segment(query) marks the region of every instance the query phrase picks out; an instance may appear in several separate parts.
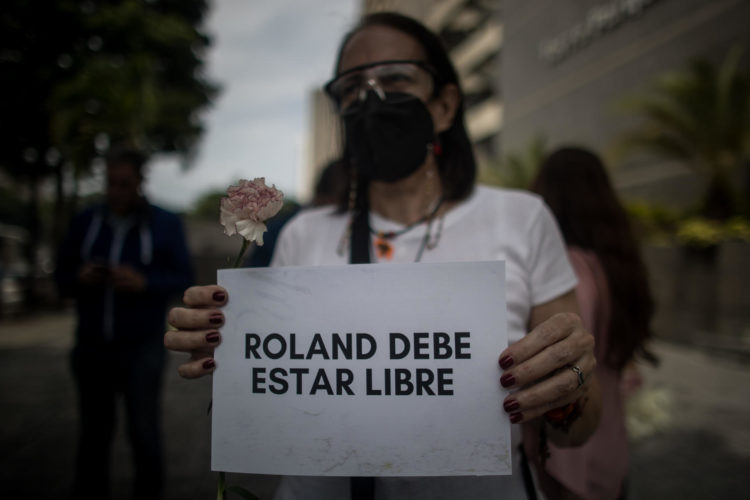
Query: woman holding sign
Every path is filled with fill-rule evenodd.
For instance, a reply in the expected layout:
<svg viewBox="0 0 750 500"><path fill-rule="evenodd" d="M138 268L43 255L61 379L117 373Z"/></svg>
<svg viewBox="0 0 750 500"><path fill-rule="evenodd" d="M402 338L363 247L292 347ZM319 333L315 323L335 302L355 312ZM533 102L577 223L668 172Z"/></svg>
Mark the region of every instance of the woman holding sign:
<svg viewBox="0 0 750 500"><path fill-rule="evenodd" d="M497 357L503 372L498 383L511 391L502 405L511 423L531 426L559 447L581 445L595 429L599 418L600 394L595 372L594 338L581 327L574 291L576 279L566 257L563 242L552 216L537 196L475 185L476 165L464 125L463 98L457 75L437 37L419 23L397 14L380 13L367 16L341 43L333 79L324 87L339 111L345 130L345 151L350 187L336 211L328 207L303 211L283 229L271 265L326 265L373 262L444 262L505 260L506 269L509 347ZM165 345L172 350L191 352L193 358L179 367L180 374L188 379L212 373L215 368L212 353L217 341L214 330L224 322L220 307L228 300L226 291L217 285L187 289L184 299L187 307L172 309L169 322L178 330L166 333ZM513 475L473 477L409 477L375 478L373 494L377 498L524 498L535 489L521 462L521 453L514 453ZM285 477L277 493L278 498L348 499L359 486L346 478ZM513 425L514 447L520 443L520 426Z"/></svg>

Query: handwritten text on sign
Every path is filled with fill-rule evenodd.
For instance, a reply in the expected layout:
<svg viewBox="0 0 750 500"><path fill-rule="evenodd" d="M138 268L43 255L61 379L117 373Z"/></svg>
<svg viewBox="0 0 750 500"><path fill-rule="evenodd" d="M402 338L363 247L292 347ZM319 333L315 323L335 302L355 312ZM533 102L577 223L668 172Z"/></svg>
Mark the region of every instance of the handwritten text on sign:
<svg viewBox="0 0 750 500"><path fill-rule="evenodd" d="M214 376L212 450L212 468L225 471L273 474L316 475L477 475L510 473L510 432L501 405L505 393L499 385L498 355L507 345L503 262L476 263L338 266L334 267L220 270L219 283L229 290L230 302L224 309L226 323L222 330L222 343L215 353L218 368Z"/></svg>

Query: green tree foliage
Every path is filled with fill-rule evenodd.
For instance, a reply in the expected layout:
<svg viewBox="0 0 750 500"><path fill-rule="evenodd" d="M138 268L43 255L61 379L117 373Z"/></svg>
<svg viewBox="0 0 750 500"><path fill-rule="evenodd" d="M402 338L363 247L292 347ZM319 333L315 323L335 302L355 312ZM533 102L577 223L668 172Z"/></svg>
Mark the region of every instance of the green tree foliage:
<svg viewBox="0 0 750 500"><path fill-rule="evenodd" d="M208 192L202 195L196 200L190 213L190 216L200 219L218 221L220 214L220 199L226 196L226 191L217 190Z"/></svg>
<svg viewBox="0 0 750 500"><path fill-rule="evenodd" d="M619 146L622 151L646 151L659 157L679 162L690 167L705 179L707 188L702 205L703 214L712 218L727 219L739 211L740 195L735 181L750 161L750 79L740 66L741 51L735 47L718 67L707 60L695 60L685 69L658 79L649 93L632 98L625 104L626 108L642 117L642 124L622 136Z"/></svg>
<svg viewBox="0 0 750 500"><path fill-rule="evenodd" d="M80 29L79 16L67 6L56 5L51 2L35 2L19 0L7 0L0 11L0 90L2 94L0 101L0 133L4 144L0 151L0 165L5 173L17 177L48 174L49 169L44 154L52 146L49 131L49 121L48 99L56 83L65 78L65 68L70 60L64 57L65 47L71 47L75 44L76 32Z"/></svg>
<svg viewBox="0 0 750 500"><path fill-rule="evenodd" d="M33 248L39 237L39 182L52 175L57 176L57 220L51 227L61 228L66 213L62 185L64 171L72 172L76 178L89 172L93 160L104 153L110 144L127 143L151 153L176 153L188 164L203 131L202 115L218 88L204 77L203 58L211 42L203 31L202 22L207 9L207 0L4 0L0 15L0 129L3 145L0 149L0 177L28 185L28 227Z"/></svg>
<svg viewBox="0 0 750 500"><path fill-rule="evenodd" d="M77 169L86 171L94 157L105 149L108 143L127 142L151 152L175 152L188 160L203 130L201 112L207 108L217 88L203 76L203 56L210 42L200 27L207 7L206 0L61 0L42 2L28 0L5 0L0 17L0 89L3 93L0 130L5 145L0 152L0 167L7 173L24 176L32 170L39 175L47 175L63 162L72 162Z"/></svg>
<svg viewBox="0 0 750 500"><path fill-rule="evenodd" d="M17 192L7 187L0 186L0 224L6 224L18 226L28 226L27 213L24 209L24 205Z"/></svg>
<svg viewBox="0 0 750 500"><path fill-rule="evenodd" d="M536 176L539 169L547 153L547 140L542 136L535 136L528 144L525 149L519 152L512 152L508 154L504 163L502 177L504 186L522 189L529 189Z"/></svg>
<svg viewBox="0 0 750 500"><path fill-rule="evenodd" d="M110 143L126 142L150 152L176 152L188 159L203 130L199 114L209 103L216 89L202 75L202 55L210 42L195 23L200 22L205 6L204 0L170 1L109 0L90 4L84 11L84 27L87 37L85 47L73 55L81 63L69 77L57 85L51 96L51 129L54 140L79 164L86 164L96 152L96 137L106 137Z"/></svg>
<svg viewBox="0 0 750 500"><path fill-rule="evenodd" d="M529 189L548 151L546 138L540 135L532 138L523 150L511 152L500 162L485 169L480 181L487 183L515 189Z"/></svg>

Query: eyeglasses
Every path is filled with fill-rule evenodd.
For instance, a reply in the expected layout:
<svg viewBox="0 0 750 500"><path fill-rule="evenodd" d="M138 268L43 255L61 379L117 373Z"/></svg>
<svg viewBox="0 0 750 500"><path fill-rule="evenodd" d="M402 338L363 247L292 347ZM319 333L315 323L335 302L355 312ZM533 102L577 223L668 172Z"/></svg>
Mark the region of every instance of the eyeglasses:
<svg viewBox="0 0 750 500"><path fill-rule="evenodd" d="M385 92L394 92L405 93L420 96L429 96L433 92L435 72L426 62L418 60L392 60L372 63L354 67L338 75L324 86L324 90L332 98L339 110L344 110L358 100L363 100L370 89L374 90L381 99L385 99Z"/></svg>

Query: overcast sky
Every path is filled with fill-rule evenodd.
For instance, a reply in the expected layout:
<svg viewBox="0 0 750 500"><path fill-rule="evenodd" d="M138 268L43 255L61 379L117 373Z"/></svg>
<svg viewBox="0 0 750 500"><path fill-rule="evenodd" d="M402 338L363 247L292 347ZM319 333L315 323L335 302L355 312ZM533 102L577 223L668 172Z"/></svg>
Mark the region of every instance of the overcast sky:
<svg viewBox="0 0 750 500"><path fill-rule="evenodd" d="M309 97L311 90L322 85L330 77L337 47L341 37L352 26L360 4L359 0L215 0L208 18L207 29L214 40L206 58L209 77L222 85L222 92L205 118L206 130L196 160L189 170L183 173L176 160L156 160L152 162L146 185L146 192L152 202L174 209L186 209L204 192L224 188L242 178L265 177L288 196L297 197L305 157L309 118Z"/></svg>

